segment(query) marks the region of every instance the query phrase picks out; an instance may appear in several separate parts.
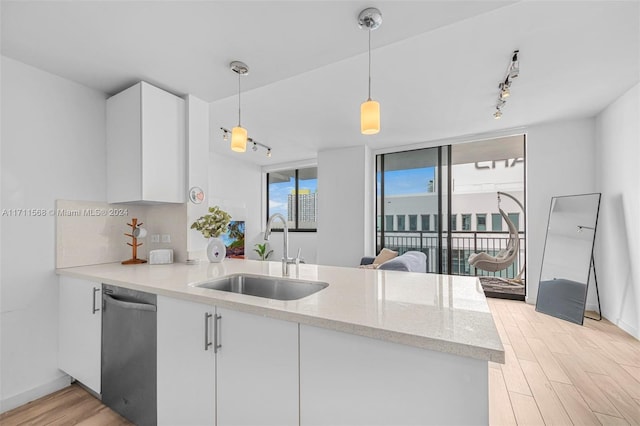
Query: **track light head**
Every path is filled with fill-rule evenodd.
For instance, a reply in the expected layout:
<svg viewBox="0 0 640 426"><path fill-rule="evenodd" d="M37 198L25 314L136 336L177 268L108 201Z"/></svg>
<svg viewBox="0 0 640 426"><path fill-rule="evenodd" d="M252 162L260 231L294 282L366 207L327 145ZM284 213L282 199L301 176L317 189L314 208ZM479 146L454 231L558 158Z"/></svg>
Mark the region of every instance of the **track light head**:
<svg viewBox="0 0 640 426"><path fill-rule="evenodd" d="M502 88L500 96L503 99L505 99L509 97L510 95L510 91L509 87L506 87L506 86Z"/></svg>
<svg viewBox="0 0 640 426"><path fill-rule="evenodd" d="M502 113L500 109L496 109L496 110L493 115L496 120L500 119L502 117Z"/></svg>
<svg viewBox="0 0 640 426"><path fill-rule="evenodd" d="M268 149L267 152L266 156L269 158L271 158L272 155L271 150L272 149Z"/></svg>

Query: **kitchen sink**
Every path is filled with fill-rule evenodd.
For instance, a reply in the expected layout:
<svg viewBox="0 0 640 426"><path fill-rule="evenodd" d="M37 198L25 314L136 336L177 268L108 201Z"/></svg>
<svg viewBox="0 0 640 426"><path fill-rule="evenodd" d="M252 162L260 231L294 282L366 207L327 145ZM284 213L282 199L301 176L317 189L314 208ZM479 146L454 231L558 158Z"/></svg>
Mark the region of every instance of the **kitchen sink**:
<svg viewBox="0 0 640 426"><path fill-rule="evenodd" d="M264 298L280 300L297 300L315 293L327 287L330 284L323 282L302 280L286 278L244 274L234 274L196 285L198 287L241 294L251 295Z"/></svg>

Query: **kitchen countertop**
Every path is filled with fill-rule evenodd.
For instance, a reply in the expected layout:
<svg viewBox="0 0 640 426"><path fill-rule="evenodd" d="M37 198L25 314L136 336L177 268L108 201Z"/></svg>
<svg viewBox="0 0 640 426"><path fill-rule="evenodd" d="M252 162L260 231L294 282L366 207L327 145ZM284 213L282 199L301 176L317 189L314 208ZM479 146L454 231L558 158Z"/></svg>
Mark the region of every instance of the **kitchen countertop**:
<svg viewBox="0 0 640 426"><path fill-rule="evenodd" d="M235 273L245 273L282 277L282 266L280 262L265 262L249 260L227 259L221 263L201 262L195 265L178 264L164 265L123 265L115 263L57 269L58 274L100 282L182 299L234 309L245 312L334 330L401 344L483 360L504 363L504 350L479 281L476 277L467 277L302 264L298 266L290 265L290 278L328 282L328 287L316 293L298 300L282 301L195 287L196 284Z"/></svg>

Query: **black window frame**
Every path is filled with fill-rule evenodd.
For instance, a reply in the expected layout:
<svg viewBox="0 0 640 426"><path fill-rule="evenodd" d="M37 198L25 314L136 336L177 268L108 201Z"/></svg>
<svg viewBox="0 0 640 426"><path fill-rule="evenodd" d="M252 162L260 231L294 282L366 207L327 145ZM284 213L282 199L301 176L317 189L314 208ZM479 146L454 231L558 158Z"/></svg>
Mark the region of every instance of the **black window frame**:
<svg viewBox="0 0 640 426"><path fill-rule="evenodd" d="M293 170L294 172L295 198L294 196L295 210L296 214L295 215L294 222L295 226L293 228L289 227L287 232L317 232L317 217L316 220L316 228L299 228L299 221L298 214L300 210L299 207L299 170L316 169L316 176L317 174L317 166L311 166L309 167L301 167L293 169L283 169L284 171ZM266 172L266 220L267 222L270 216L269 203L269 177L270 173ZM272 232L283 232L284 228L273 228Z"/></svg>

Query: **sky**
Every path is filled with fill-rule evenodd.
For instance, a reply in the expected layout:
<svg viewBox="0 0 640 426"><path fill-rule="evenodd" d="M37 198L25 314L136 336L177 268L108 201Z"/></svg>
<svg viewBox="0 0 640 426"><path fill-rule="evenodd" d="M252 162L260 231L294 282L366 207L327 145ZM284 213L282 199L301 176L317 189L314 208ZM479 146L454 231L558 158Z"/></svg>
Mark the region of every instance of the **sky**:
<svg viewBox="0 0 640 426"><path fill-rule="evenodd" d="M385 172L385 195L403 195L424 193L428 191L429 180L435 180L435 167L422 168L398 170Z"/></svg>
<svg viewBox="0 0 640 426"><path fill-rule="evenodd" d="M385 173L385 189L386 195L402 195L423 193L428 191L429 180L434 180L435 167L412 169L389 171ZM288 200L288 196L296 188L293 176L289 182L273 183L269 185L269 214L280 213L287 217ZM307 180L301 180L299 185L300 189L309 189L312 193L317 191L317 179L311 179Z"/></svg>

